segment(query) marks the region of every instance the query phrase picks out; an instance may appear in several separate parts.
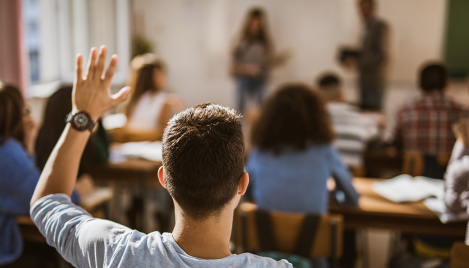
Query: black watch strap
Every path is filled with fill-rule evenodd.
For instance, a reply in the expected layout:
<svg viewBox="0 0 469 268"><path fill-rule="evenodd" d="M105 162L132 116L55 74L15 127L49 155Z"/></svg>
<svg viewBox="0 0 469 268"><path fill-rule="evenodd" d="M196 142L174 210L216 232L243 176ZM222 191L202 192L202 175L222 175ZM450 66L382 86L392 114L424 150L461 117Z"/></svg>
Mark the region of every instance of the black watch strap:
<svg viewBox="0 0 469 268"><path fill-rule="evenodd" d="M74 113L70 112L66 117L66 123L71 123L71 126L75 129L81 131L89 130L90 132L94 129L95 125L95 123L91 118L91 116L87 113L83 111L78 111Z"/></svg>

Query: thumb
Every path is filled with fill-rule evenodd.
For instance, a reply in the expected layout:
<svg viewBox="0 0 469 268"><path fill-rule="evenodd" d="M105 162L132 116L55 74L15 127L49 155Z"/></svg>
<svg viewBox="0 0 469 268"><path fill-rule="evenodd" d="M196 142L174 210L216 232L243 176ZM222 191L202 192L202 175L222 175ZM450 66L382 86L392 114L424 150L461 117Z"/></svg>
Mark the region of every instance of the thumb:
<svg viewBox="0 0 469 268"><path fill-rule="evenodd" d="M112 94L111 100L112 98L112 102L111 102L113 107L125 101L126 101L131 89L130 87L124 87L117 93L113 95Z"/></svg>

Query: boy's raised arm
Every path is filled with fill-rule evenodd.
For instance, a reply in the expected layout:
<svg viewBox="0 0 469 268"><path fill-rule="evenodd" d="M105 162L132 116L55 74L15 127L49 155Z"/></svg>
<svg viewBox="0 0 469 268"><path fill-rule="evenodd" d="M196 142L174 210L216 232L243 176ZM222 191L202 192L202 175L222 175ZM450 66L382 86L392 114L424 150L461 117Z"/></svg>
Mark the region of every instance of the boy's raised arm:
<svg viewBox="0 0 469 268"><path fill-rule="evenodd" d="M123 88L116 95L111 95L110 90L111 81L117 67L117 55L112 56L110 64L105 73L105 62L107 51L106 46L100 47L99 56L96 48L91 49L90 57L85 78L83 67L83 59L82 55L78 55L76 59L76 75L72 94L73 112L83 111L87 113L94 122L107 110L125 101L131 88ZM31 201L32 206L38 199L51 194L63 193L70 196L74 188L78 171L80 160L84 149L90 134L89 130L80 131L73 128L68 123L65 129L50 156L40 177Z"/></svg>

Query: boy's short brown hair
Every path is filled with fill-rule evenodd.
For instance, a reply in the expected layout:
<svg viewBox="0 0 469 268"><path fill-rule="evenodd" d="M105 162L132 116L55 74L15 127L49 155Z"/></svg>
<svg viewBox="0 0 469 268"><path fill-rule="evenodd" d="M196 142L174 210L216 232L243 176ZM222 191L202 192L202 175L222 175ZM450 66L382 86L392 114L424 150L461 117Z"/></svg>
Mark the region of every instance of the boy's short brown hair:
<svg viewBox="0 0 469 268"><path fill-rule="evenodd" d="M204 218L220 211L236 194L240 178L244 171L244 139L240 117L235 111L215 104L206 103L189 108L173 117L169 122L163 136L163 153L164 181L169 192L182 209L185 214L196 219Z"/></svg>

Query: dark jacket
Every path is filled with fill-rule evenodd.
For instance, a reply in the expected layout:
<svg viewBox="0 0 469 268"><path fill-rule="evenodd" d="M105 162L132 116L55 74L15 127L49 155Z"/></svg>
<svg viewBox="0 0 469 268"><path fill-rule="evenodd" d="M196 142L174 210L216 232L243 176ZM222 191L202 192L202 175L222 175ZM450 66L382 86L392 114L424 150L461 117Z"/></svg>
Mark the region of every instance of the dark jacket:
<svg viewBox="0 0 469 268"><path fill-rule="evenodd" d="M372 18L366 25L365 35L363 39L362 46L358 63L359 71L359 85L361 89L382 89L384 86L384 69L387 59L386 50L386 46L388 30L388 26L382 21L376 18Z"/></svg>

